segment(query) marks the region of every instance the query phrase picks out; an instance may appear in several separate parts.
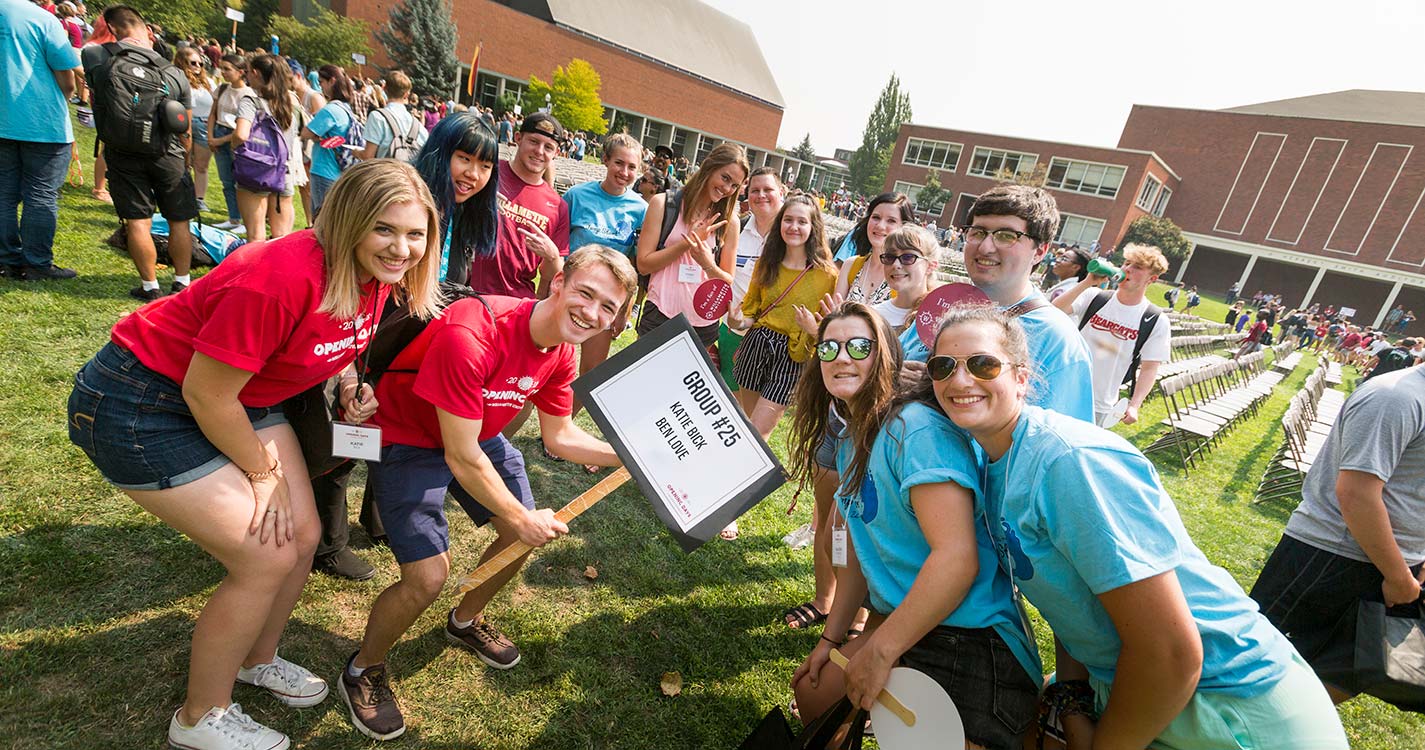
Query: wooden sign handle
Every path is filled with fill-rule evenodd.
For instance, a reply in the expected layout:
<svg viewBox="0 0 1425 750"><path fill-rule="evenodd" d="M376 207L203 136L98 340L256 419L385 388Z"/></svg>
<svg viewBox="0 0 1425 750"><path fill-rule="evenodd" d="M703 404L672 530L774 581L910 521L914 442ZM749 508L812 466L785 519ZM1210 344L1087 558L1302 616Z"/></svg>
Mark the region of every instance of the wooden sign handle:
<svg viewBox="0 0 1425 750"><path fill-rule="evenodd" d="M556 513L555 518L566 524L587 510L629 479L630 475L625 467L620 468L574 499ZM507 567L531 550L532 546L521 541L516 541L488 560L460 582L457 594L464 594L476 588Z"/></svg>
<svg viewBox="0 0 1425 750"><path fill-rule="evenodd" d="M901 702L887 690L882 689L877 697L878 701L899 718L909 727L915 726L916 720L915 713ZM830 660L844 671L849 660L837 649L833 648L830 653Z"/></svg>

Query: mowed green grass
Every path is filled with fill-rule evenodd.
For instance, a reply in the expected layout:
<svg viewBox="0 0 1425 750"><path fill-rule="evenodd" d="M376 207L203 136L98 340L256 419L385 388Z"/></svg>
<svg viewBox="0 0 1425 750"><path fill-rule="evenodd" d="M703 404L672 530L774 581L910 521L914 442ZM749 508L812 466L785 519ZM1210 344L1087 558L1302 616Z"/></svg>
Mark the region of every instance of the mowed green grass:
<svg viewBox="0 0 1425 750"><path fill-rule="evenodd" d="M810 550L790 551L780 537L810 518L810 495L788 516L791 489L784 487L742 520L742 539L683 554L636 492L626 486L574 522L572 535L539 551L519 578L491 604L490 615L521 647L525 659L511 672L489 671L468 653L447 647L439 631L451 596L424 614L390 656L395 686L411 728L402 746L429 748L572 748L735 747L765 712L789 700L788 677L817 638L779 625L781 611L811 596ZM192 622L223 572L218 564L106 484L66 436L65 405L73 372L103 344L114 321L138 306L124 294L136 278L129 262L99 244L115 226L110 207L90 200L87 188L65 188L56 257L82 274L75 282L0 283L0 341L6 385L0 392L0 668L0 747L33 748L151 747L160 745L169 715L181 700ZM1189 477L1165 453L1158 465L1194 537L1209 557L1249 587L1291 510L1288 503L1252 506L1252 490L1281 438L1279 415L1307 372L1305 365L1290 377L1255 421L1243 425ZM281 653L332 680L360 637L371 600L398 572L390 555L354 532L360 554L378 567L375 581L349 584L314 574L292 619ZM349 748L369 745L350 728L338 698L308 710L290 710L252 688L240 687L234 695L255 718L290 734L302 748ZM1372 700L1358 700L1342 711L1354 746L1373 749L1421 747L1422 721ZM558 507L596 481L574 467L541 459L531 430L516 441L527 455L535 494L543 506ZM468 571L492 532L476 529L451 505L452 549L457 572ZM1122 431L1141 446L1155 437L1163 410L1153 401L1139 426ZM676 698L661 695L658 681L664 672L680 672L685 686ZM92 131L81 130L80 153L91 176ZM214 170L209 204L222 204ZM772 445L785 451L780 432Z"/></svg>

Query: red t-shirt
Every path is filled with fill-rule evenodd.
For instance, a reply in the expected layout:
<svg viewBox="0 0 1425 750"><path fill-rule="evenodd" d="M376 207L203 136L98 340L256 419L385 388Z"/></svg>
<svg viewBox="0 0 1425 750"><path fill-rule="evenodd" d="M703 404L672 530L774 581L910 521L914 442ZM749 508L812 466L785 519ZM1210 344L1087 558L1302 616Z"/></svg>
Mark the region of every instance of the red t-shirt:
<svg viewBox="0 0 1425 750"><path fill-rule="evenodd" d="M537 301L507 297L485 296L488 312L479 299L465 299L454 302L396 357L375 390L379 406L373 422L382 428L383 445L398 444L437 449L443 448L436 407L461 418L483 420L479 440L487 440L503 430L521 410L528 398L540 411L557 416L571 415L573 394L570 385L577 374L575 347L567 342L545 351L536 347L530 335L530 315Z"/></svg>
<svg viewBox="0 0 1425 750"><path fill-rule="evenodd" d="M390 289L374 280L365 287L357 320L338 320L318 311L324 287L324 255L312 232L308 229L279 239L245 245L181 293L149 303L119 321L112 331L112 341L133 352L144 365L181 385L195 351L254 375L239 393L239 401L247 407L271 407L340 372L366 344L376 312L382 309Z"/></svg>
<svg viewBox="0 0 1425 750"><path fill-rule="evenodd" d="M525 238L516 231L520 227L537 229L548 235L564 256L569 253L569 207L548 183L530 185L522 180L504 160L498 164L498 186L499 220L495 253L487 257L474 257L471 266L468 283L475 291L484 294L530 298L535 297L540 257L525 246Z"/></svg>
<svg viewBox="0 0 1425 750"><path fill-rule="evenodd" d="M1357 332L1351 332L1346 334L1342 342L1343 348L1352 349L1360 345L1363 337Z"/></svg>

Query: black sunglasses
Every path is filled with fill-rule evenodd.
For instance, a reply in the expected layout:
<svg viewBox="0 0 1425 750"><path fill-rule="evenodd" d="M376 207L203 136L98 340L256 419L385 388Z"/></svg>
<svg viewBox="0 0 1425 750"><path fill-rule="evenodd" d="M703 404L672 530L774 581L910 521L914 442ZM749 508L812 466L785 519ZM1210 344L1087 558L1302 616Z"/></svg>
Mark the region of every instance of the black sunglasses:
<svg viewBox="0 0 1425 750"><path fill-rule="evenodd" d="M867 358L873 350L874 340L866 337L853 337L846 340L844 344L848 356L853 360L859 361ZM830 362L836 360L844 343L833 339L827 339L818 343L816 347L816 354L818 359L823 362Z"/></svg>
<svg viewBox="0 0 1425 750"><path fill-rule="evenodd" d="M893 253L883 253L879 255L881 263L888 266L894 265L898 260L902 266L908 267L913 265L926 257L915 253L902 253L898 255Z"/></svg>
<svg viewBox="0 0 1425 750"><path fill-rule="evenodd" d="M968 356L963 361L967 370L973 378L983 381L990 381L995 379L1001 374L1005 363L992 355L982 354ZM946 355L938 355L930 358L927 362L927 369L931 378L936 381L941 381L947 379L953 375L962 361Z"/></svg>

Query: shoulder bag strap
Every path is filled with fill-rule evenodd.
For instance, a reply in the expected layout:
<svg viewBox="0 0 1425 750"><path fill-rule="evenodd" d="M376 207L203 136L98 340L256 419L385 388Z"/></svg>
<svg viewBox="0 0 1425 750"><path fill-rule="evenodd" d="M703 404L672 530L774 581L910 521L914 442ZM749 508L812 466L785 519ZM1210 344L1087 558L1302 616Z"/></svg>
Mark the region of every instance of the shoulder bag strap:
<svg viewBox="0 0 1425 750"><path fill-rule="evenodd" d="M777 305L783 301L786 297L813 267L809 265L802 270L802 271L774 301L762 309L753 319L754 325L772 311Z"/></svg>
<svg viewBox="0 0 1425 750"><path fill-rule="evenodd" d="M1012 318L1018 317L1037 309L1051 305L1041 296L1036 295L1013 306L1005 310L1006 314Z"/></svg>
<svg viewBox="0 0 1425 750"><path fill-rule="evenodd" d="M1105 306L1111 293L1106 290L1095 290L1095 295L1088 305L1079 322L1079 329L1082 330L1096 313Z"/></svg>

